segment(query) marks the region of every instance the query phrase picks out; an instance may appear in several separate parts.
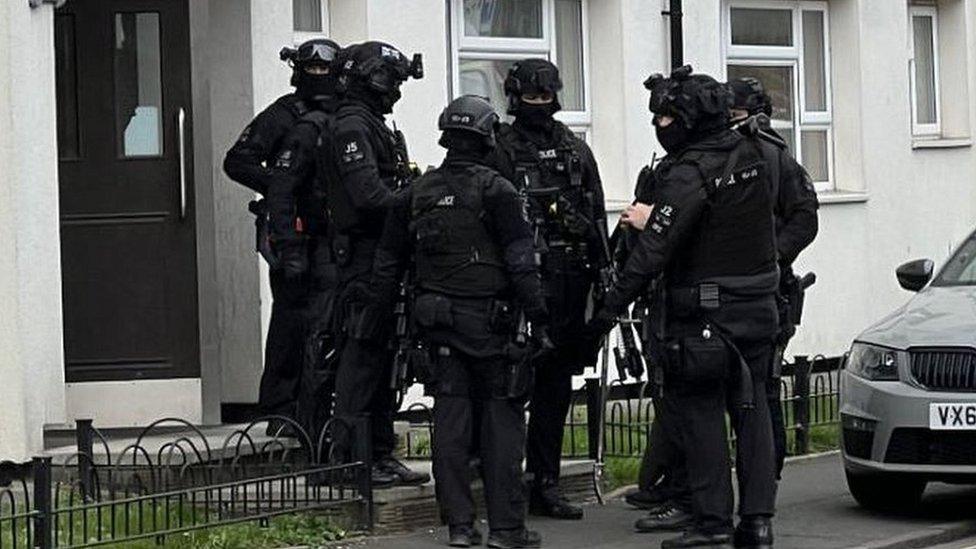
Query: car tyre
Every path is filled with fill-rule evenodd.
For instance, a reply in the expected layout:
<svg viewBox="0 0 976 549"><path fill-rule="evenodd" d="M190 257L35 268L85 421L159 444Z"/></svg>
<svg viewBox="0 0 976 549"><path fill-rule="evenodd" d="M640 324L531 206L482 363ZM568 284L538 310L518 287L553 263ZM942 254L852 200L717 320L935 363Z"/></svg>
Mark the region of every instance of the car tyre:
<svg viewBox="0 0 976 549"><path fill-rule="evenodd" d="M919 504L927 484L925 480L912 476L900 474L862 474L846 471L846 477L849 490L853 497L862 507L872 510L891 512L904 512L915 508Z"/></svg>

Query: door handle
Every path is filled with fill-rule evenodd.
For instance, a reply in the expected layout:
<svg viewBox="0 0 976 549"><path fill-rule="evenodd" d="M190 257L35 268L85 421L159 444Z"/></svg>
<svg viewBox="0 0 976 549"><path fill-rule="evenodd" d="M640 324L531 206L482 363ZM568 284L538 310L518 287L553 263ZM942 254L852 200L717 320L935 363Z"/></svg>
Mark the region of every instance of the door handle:
<svg viewBox="0 0 976 549"><path fill-rule="evenodd" d="M178 132L179 177L180 185L180 220L185 219L187 207L187 187L186 164L185 156L186 150L185 134L186 116L185 110L181 107L177 113Z"/></svg>

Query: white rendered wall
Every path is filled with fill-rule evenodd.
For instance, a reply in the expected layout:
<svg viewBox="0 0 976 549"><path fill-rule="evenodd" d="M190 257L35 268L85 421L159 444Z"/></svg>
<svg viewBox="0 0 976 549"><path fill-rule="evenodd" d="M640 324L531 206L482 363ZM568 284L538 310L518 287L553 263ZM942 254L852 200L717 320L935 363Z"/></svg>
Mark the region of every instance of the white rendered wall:
<svg viewBox="0 0 976 549"><path fill-rule="evenodd" d="M43 424L64 422L65 413L64 390L56 133L52 7L46 6L31 10L25 2L3 2L0 8L0 181L0 219L4 219L0 234L0 396L0 460L25 461L42 449Z"/></svg>

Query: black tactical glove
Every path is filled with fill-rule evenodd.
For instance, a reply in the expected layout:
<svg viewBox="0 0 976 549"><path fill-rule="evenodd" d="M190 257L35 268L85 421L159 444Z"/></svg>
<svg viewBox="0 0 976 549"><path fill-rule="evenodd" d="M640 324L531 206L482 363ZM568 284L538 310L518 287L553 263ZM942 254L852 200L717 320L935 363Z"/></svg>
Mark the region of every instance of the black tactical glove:
<svg viewBox="0 0 976 549"><path fill-rule="evenodd" d="M278 254L280 267L283 271L286 278L290 280L295 280L299 279L305 275L309 268L309 263L306 243L303 238L281 240L275 243L275 250Z"/></svg>
<svg viewBox="0 0 976 549"><path fill-rule="evenodd" d="M531 336L533 346L535 350L535 354L534 358L538 358L550 354L555 350L555 346L550 337L549 332L550 330L548 324L533 324Z"/></svg>
<svg viewBox="0 0 976 549"><path fill-rule="evenodd" d="M598 346L600 341L607 335L616 323L616 316L606 309L602 307L587 324L584 330L584 337L588 343L594 343Z"/></svg>

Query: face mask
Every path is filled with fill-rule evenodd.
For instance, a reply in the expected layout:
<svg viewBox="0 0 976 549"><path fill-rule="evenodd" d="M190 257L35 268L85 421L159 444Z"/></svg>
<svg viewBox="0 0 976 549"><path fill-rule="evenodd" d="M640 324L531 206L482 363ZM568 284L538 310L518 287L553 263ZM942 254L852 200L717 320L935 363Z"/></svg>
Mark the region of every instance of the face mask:
<svg viewBox="0 0 976 549"><path fill-rule="evenodd" d="M525 103L521 103L516 114L516 120L527 127L536 129L547 130L551 128L553 123L553 115L555 111L555 103L535 105Z"/></svg>
<svg viewBox="0 0 976 549"><path fill-rule="evenodd" d="M687 143L689 139L689 130L679 121L675 120L666 127L661 127L655 124L655 132L658 141L666 151L670 154L680 151Z"/></svg>
<svg viewBox="0 0 976 549"><path fill-rule="evenodd" d="M335 95L336 80L334 76L330 74L320 75L314 75L303 72L300 72L296 88L296 93L301 97L305 99L318 99L324 97Z"/></svg>

